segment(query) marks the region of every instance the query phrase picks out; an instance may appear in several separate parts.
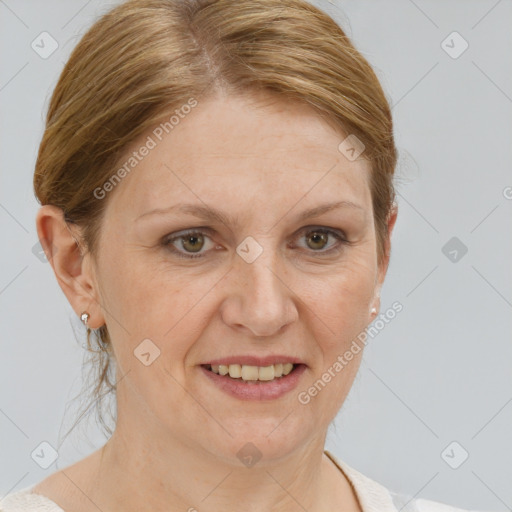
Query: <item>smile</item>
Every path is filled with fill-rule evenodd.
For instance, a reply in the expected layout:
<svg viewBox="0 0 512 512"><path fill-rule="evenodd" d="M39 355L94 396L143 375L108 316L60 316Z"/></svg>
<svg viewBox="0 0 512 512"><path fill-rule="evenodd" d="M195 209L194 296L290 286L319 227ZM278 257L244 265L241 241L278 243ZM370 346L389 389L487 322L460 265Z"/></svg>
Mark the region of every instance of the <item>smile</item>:
<svg viewBox="0 0 512 512"><path fill-rule="evenodd" d="M238 364L220 365L203 364L199 366L203 373L216 388L229 395L241 400L273 400L281 397L297 387L302 375L307 368L305 364L280 363L275 365L262 366L242 365Z"/></svg>

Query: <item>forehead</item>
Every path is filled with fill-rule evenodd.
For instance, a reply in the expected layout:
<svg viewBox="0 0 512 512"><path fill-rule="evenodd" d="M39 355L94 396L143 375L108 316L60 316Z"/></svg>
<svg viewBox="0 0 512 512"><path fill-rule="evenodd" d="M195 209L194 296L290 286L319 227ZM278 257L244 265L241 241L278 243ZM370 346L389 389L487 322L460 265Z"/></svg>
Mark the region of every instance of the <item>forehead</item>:
<svg viewBox="0 0 512 512"><path fill-rule="evenodd" d="M305 205L316 198L337 200L344 199L369 205L369 162L362 158L351 161L337 148L347 134L330 126L317 112L307 105L266 96L252 96L244 97L219 96L200 102L167 133L158 122L134 142L126 154L127 158L145 145L153 146L116 188L115 208L131 212L134 217L151 208L168 206L184 197L207 202L214 201L221 205L227 200L241 200L248 207L248 198L262 205L275 202L286 197L298 199L306 194ZM162 124L170 119L165 117Z"/></svg>

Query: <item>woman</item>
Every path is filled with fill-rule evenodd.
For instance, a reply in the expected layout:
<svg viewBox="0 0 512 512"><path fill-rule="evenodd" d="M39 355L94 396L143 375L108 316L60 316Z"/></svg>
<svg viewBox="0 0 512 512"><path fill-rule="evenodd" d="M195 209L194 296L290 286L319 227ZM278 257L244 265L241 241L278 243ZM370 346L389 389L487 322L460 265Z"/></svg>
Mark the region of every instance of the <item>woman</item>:
<svg viewBox="0 0 512 512"><path fill-rule="evenodd" d="M390 258L390 239L397 216L392 179L397 159L389 104L372 69L329 16L301 0L180 1L176 0L131 0L108 12L85 34L66 64L52 98L34 175L35 194L42 205L36 219L38 233L61 288L90 334L96 334L103 355L98 386L109 385L109 370L115 366L116 424L114 433L99 451L2 500L1 510L110 511L167 510L336 511L461 510L445 505L395 494L324 451L326 433L351 388L362 357L366 328L380 311L380 293Z"/></svg>

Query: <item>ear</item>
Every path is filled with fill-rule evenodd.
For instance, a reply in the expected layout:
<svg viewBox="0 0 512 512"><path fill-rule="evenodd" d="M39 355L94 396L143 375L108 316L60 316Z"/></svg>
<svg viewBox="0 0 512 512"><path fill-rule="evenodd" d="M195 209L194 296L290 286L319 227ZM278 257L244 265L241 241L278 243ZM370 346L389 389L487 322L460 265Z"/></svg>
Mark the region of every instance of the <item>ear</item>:
<svg viewBox="0 0 512 512"><path fill-rule="evenodd" d="M61 288L75 312L80 317L83 311L87 311L89 315L88 327L95 329L101 327L105 322L100 302L99 292L90 253L86 252L80 238L80 229L76 226L65 221L62 209L53 205L44 205L39 210L36 216L36 228L40 242L53 269L58 282Z"/></svg>
<svg viewBox="0 0 512 512"><path fill-rule="evenodd" d="M387 234L384 246L384 255L380 264L376 281L375 294L370 307L370 321L377 315L380 308L380 292L388 269L391 249L391 237L396 221L398 213L398 207L396 203L393 203L387 218ZM376 313L372 313L372 308L375 308Z"/></svg>

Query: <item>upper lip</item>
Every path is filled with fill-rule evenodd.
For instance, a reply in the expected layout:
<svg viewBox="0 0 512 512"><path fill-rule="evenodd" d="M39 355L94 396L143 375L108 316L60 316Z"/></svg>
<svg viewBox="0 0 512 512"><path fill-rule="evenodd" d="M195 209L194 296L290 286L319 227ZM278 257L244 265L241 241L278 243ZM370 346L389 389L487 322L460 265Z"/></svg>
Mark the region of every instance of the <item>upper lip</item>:
<svg viewBox="0 0 512 512"><path fill-rule="evenodd" d="M281 363L304 364L303 361L295 357L277 354L275 355L270 355L262 357L260 356L247 355L233 356L211 360L201 364L208 365L224 365L228 366L231 364L236 364L252 366L258 366L263 367Z"/></svg>

